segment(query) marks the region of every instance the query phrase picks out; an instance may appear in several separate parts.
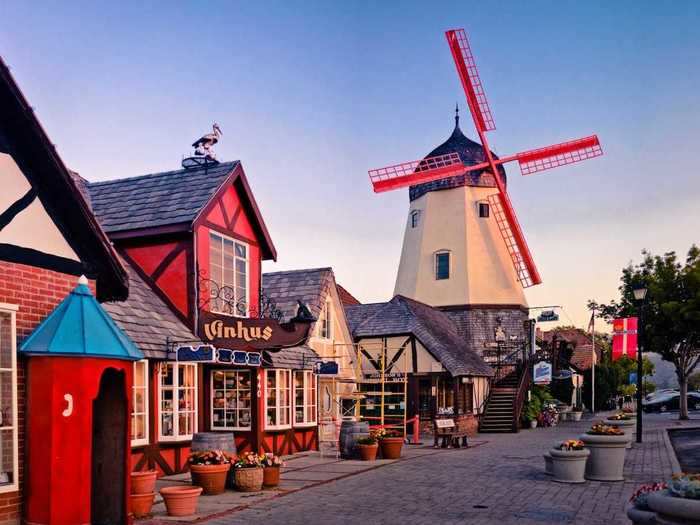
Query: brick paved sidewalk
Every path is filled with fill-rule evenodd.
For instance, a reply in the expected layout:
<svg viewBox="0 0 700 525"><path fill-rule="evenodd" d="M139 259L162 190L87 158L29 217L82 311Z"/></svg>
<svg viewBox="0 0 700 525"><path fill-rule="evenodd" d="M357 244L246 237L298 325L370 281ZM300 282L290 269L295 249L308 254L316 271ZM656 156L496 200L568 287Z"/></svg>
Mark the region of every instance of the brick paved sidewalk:
<svg viewBox="0 0 700 525"><path fill-rule="evenodd" d="M417 524L469 523L489 525L527 524L629 524L623 509L637 485L667 478L671 475L672 461L664 441L665 428L678 424L667 415L645 417L644 443L628 451L625 467L625 481L613 483L596 482L574 485L556 483L543 473L542 455L557 441L578 436L590 426L590 421L563 423L553 428L522 431L518 434L481 434L478 439L489 441L476 448L442 451L407 461L401 461L376 469L257 503L248 508L206 521L210 525L235 524L295 524L394 523Z"/></svg>

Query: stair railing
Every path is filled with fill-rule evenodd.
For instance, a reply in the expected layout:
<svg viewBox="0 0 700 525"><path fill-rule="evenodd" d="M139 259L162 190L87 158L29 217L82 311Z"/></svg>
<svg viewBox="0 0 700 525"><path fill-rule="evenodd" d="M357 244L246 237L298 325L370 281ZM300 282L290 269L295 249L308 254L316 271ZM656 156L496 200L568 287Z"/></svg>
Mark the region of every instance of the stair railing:
<svg viewBox="0 0 700 525"><path fill-rule="evenodd" d="M530 367L531 361L528 358L520 363L519 369L520 373L520 377L515 398L513 416L513 431L518 432L520 428L520 419L529 387L530 387Z"/></svg>

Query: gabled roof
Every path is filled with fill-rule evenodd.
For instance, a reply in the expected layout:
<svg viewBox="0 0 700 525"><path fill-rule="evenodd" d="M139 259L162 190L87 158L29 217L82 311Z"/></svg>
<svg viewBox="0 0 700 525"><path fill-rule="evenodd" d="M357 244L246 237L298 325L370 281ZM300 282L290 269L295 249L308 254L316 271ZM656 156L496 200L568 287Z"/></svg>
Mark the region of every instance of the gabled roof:
<svg viewBox="0 0 700 525"><path fill-rule="evenodd" d="M284 320L289 320L297 314L298 300L304 303L317 319L322 307L322 301L330 287L335 286L334 274L330 267L323 268L296 270L264 273L262 277L263 294L273 301L276 308L282 312Z"/></svg>
<svg viewBox="0 0 700 525"><path fill-rule="evenodd" d="M197 344L202 342L192 332L173 312L151 287L146 284L137 272L128 262L123 261L128 273L130 290L128 298L122 302L103 303L103 306L115 322L131 339L147 358L162 359L168 359L168 343Z"/></svg>
<svg viewBox="0 0 700 525"><path fill-rule="evenodd" d="M124 299L128 293L126 274L105 234L92 214L88 205L76 187L71 174L62 161L4 62L0 59L0 144L0 151L9 153L31 185L46 210L67 242L80 259L82 268L72 273L84 273L97 281L97 296L100 301Z"/></svg>
<svg viewBox="0 0 700 525"><path fill-rule="evenodd" d="M339 296L341 302L344 306L351 305L357 305L362 303L356 298L345 288L339 284L336 284Z"/></svg>
<svg viewBox="0 0 700 525"><path fill-rule="evenodd" d="M82 276L77 286L32 333L22 345L20 351L25 354L38 355L111 358L109 359L142 360L144 356L124 332L116 326L113 320L97 301L87 285L88 281Z"/></svg>
<svg viewBox="0 0 700 525"><path fill-rule="evenodd" d="M259 236L263 259L276 259L276 251L239 160L194 168L184 169L106 181L87 183L93 210L103 227L112 237L139 236L158 229L173 228L188 230L214 197L221 191L223 186L229 182L237 188L244 204L250 212L253 225Z"/></svg>
<svg viewBox="0 0 700 525"><path fill-rule="evenodd" d="M346 313L355 338L380 337L402 335L414 335L435 358L440 361L447 371L454 376L467 375L492 376L494 371L476 353L469 349L466 340L460 337L454 324L444 312L397 294L390 302L364 305L346 306Z"/></svg>

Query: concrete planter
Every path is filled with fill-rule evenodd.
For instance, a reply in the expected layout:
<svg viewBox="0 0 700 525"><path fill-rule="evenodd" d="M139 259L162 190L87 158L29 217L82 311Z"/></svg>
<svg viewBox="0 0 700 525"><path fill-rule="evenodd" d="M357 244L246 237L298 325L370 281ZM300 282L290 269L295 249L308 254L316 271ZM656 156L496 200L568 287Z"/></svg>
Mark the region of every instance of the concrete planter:
<svg viewBox="0 0 700 525"><path fill-rule="evenodd" d="M569 413L569 416L570 420L575 421L579 421L581 420L582 412L580 411L573 411Z"/></svg>
<svg viewBox="0 0 700 525"><path fill-rule="evenodd" d="M630 449L635 438L636 419L622 420L615 420L607 419L603 422L608 425L613 425L617 426L623 430L628 439L628 442L626 448Z"/></svg>
<svg viewBox="0 0 700 525"><path fill-rule="evenodd" d="M625 435L600 435L584 434L579 437L590 451L590 455L586 465L585 478L590 480L605 481L624 481L623 471L625 456L625 448L629 438Z"/></svg>
<svg viewBox="0 0 700 525"><path fill-rule="evenodd" d="M700 500L677 497L670 495L668 491L660 491L649 495L648 500L649 507L658 514L657 523L689 524L696 523L700 520Z"/></svg>
<svg viewBox="0 0 700 525"><path fill-rule="evenodd" d="M545 463L545 474L550 476L553 475L552 462L552 457L549 452L548 452L543 455L543 456Z"/></svg>
<svg viewBox="0 0 700 525"><path fill-rule="evenodd" d="M566 483L581 483L585 482L584 474L585 474L587 460L591 453L589 449L577 450L560 450L555 448L549 451L552 459L552 473L554 481Z"/></svg>
<svg viewBox="0 0 700 525"><path fill-rule="evenodd" d="M633 504L628 504L626 508L626 512L627 516L631 522L635 525L655 525L658 523L656 519L656 513L652 511L640 509L636 508Z"/></svg>

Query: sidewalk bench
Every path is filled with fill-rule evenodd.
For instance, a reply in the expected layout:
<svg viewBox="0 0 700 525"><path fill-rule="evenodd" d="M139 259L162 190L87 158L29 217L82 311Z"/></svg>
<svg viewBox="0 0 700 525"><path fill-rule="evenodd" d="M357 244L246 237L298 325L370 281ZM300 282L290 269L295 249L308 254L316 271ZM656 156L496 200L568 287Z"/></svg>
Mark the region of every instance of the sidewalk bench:
<svg viewBox="0 0 700 525"><path fill-rule="evenodd" d="M468 435L466 430L459 430L452 418L444 418L434 420L434 448L439 448L438 441L442 439L441 448L451 448L449 447L459 448L463 447L468 448Z"/></svg>

